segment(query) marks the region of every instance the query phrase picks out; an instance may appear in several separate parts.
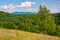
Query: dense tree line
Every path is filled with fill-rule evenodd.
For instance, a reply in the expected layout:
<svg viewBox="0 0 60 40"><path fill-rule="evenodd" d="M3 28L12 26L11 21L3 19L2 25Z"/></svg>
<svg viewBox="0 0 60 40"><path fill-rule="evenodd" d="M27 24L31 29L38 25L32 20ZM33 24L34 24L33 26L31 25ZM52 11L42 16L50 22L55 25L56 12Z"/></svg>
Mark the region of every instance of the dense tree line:
<svg viewBox="0 0 60 40"><path fill-rule="evenodd" d="M59 17L59 16L55 14L51 14L49 10L44 6L42 7L41 5L37 14L19 14L21 15L10 14L6 12L0 11L0 28L14 29L26 31L31 32L40 33L52 35L60 36L60 26L57 24L60 24L56 21L60 19L59 18L57 20L57 17Z"/></svg>

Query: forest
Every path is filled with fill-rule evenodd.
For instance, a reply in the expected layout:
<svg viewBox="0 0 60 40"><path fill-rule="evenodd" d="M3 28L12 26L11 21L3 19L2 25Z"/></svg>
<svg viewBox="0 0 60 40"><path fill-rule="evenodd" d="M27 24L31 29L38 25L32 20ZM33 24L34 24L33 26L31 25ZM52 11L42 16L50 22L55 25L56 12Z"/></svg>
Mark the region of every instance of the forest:
<svg viewBox="0 0 60 40"><path fill-rule="evenodd" d="M31 32L36 33L48 34L49 35L60 36L60 13L50 13L50 11L51 10L47 9L48 8L44 6L43 8L41 5L37 14L20 14L20 15L8 13L6 12L0 11L0 28L14 29L19 30Z"/></svg>

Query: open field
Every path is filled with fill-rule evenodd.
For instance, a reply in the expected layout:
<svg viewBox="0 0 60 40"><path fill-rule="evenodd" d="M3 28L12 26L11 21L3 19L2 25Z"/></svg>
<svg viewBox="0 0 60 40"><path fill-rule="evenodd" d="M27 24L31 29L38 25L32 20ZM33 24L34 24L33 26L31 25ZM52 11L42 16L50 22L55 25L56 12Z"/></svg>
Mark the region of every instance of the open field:
<svg viewBox="0 0 60 40"><path fill-rule="evenodd" d="M14 30L6 29L1 29L0 27L0 40L60 40L60 37L51 36L47 35L34 33L26 32L18 30Z"/></svg>

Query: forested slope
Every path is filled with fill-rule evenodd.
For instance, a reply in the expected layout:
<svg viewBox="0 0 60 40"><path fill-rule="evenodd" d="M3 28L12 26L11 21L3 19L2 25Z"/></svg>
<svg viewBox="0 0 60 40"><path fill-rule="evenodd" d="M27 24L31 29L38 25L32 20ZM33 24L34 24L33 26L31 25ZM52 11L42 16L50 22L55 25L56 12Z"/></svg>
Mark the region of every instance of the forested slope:
<svg viewBox="0 0 60 40"><path fill-rule="evenodd" d="M34 33L43 33L43 34L49 34L50 35L60 36L60 26L58 24L57 20L60 20L58 17L58 16L60 14L56 13L56 14L39 14L40 12L36 14L19 14L18 16L17 14L11 14L11 13L7 13L7 12L0 11L0 28L7 28L7 29L17 29L17 30L23 30L23 31L34 32ZM45 19L48 18L48 21L47 21L49 25L46 24L46 26L45 26L45 24L42 23L46 23L46 20ZM46 17L46 15L52 15L51 17L48 18L48 16ZM55 24L51 22L54 22L54 20L53 19L55 18ZM49 20L50 18L53 18L51 20ZM43 15L44 15L46 18L43 17ZM44 12L44 13L47 13L47 12ZM55 24L56 24L56 27L55 27ZM46 29L46 27L48 28ZM54 32L53 32L54 29ZM54 16L52 17L52 16ZM41 23L41 22L43 22ZM52 27L52 26L54 26ZM57 15L58 14L58 15ZM41 15L42 15L42 16ZM57 17L57 18L56 17ZM58 19L57 18L58 18ZM53 21L52 20L53 20ZM54 25L53 25L54 24ZM48 26L48 27L47 26Z"/></svg>

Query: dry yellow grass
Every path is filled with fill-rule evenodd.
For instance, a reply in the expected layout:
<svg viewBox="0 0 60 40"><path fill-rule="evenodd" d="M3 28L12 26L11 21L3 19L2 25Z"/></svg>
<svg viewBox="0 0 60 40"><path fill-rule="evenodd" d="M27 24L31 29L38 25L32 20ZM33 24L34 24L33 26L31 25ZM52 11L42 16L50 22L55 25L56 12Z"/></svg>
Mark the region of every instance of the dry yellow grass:
<svg viewBox="0 0 60 40"><path fill-rule="evenodd" d="M0 40L60 40L60 37L51 36L47 35L34 33L26 32L18 30L14 30L6 29L0 29Z"/></svg>

